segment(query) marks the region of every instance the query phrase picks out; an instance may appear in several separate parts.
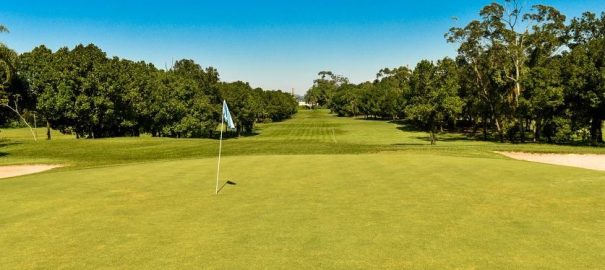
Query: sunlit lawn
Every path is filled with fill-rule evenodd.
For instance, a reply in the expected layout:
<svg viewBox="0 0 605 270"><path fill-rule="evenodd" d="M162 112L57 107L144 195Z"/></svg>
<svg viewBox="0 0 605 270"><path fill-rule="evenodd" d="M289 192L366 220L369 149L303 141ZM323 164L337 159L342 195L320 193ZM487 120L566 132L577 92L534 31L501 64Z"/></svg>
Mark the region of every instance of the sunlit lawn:
<svg viewBox="0 0 605 270"><path fill-rule="evenodd" d="M564 152L605 152L602 148L502 144L467 140L463 135L444 135L436 147L430 146L423 132L402 131L398 125L386 122L336 118L323 111L302 111L293 120L259 126L259 135L226 140L221 181L230 180L238 184L225 186L218 197L214 193L217 140L191 140L156 138L121 138L97 140L80 140L56 134L52 141L32 142L24 130L3 130L2 164L47 162L71 164L70 167L39 174L0 180L0 269L95 269L99 268L138 269L402 269L406 268L435 269L453 268L466 269L599 269L605 266L605 173L594 171L510 160L491 152L498 149Z"/></svg>

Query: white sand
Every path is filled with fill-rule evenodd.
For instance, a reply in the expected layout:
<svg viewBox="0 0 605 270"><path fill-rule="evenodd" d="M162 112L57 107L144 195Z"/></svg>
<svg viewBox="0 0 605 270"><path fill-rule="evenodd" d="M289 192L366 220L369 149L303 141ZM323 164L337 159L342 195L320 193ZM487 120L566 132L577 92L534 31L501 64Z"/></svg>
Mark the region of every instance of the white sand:
<svg viewBox="0 0 605 270"><path fill-rule="evenodd" d="M496 152L498 153L514 159L550 164L583 168L595 170L605 171L605 155L589 154L540 154L534 153L512 152Z"/></svg>
<svg viewBox="0 0 605 270"><path fill-rule="evenodd" d="M0 166L0 178L5 178L36 173L41 172L55 168L62 167L61 165L14 165L12 166Z"/></svg>

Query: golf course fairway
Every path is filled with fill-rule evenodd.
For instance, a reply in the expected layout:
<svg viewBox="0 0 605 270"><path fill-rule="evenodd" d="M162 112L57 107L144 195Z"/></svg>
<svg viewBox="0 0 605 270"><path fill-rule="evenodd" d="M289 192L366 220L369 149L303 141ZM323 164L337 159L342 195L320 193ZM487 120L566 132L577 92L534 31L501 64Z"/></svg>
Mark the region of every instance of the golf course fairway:
<svg viewBox="0 0 605 270"><path fill-rule="evenodd" d="M220 184L230 180L236 185L225 185L218 196L214 194L218 141L151 138L124 138L93 140L79 140L60 134L51 141L34 143L19 135L28 132L20 130L3 131L2 164L61 163L69 166L41 173L0 180L0 269L388 269L599 269L605 265L605 172L513 160L493 153L497 150L551 152L598 152L604 149L543 145L515 145L467 140L461 135L446 135L435 147L428 145L425 133L407 130L394 123L333 117L325 111L301 111L294 119L260 126L258 135L225 141Z"/></svg>

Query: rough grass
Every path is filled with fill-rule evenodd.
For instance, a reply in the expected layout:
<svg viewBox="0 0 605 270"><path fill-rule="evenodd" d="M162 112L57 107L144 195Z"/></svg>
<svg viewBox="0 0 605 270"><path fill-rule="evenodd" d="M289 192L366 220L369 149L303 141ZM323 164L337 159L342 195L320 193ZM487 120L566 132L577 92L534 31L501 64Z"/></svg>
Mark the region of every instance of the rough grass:
<svg viewBox="0 0 605 270"><path fill-rule="evenodd" d="M22 131L2 131L1 135L9 138L4 141L2 163L64 161L74 166L44 173L0 180L0 269L98 269L389 269L600 269L605 262L605 173L587 170L511 160L492 153L496 149L515 150L600 152L601 148L568 147L536 145L515 145L470 141L459 135L448 135L435 147L428 145L425 134L400 130L397 125L384 122L336 118L320 112L302 112L293 120L260 126L259 135L226 141L221 179L236 182L236 186L225 186L218 197L214 195L216 140L184 140L153 138L121 138L98 140L76 140L68 136L51 141L30 142Z"/></svg>

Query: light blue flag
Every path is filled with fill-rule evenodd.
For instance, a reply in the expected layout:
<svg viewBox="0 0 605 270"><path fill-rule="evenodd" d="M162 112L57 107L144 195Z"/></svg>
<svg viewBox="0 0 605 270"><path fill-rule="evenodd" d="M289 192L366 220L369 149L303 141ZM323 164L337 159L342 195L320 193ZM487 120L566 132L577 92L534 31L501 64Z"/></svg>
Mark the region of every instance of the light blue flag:
<svg viewBox="0 0 605 270"><path fill-rule="evenodd" d="M224 120L226 123L228 128L233 129L235 129L235 125L232 119L229 109L225 100L223 102L223 107L222 112Z"/></svg>

